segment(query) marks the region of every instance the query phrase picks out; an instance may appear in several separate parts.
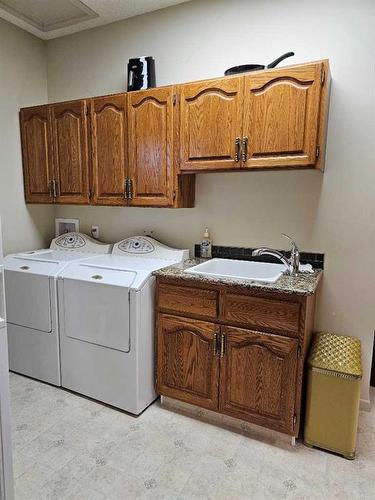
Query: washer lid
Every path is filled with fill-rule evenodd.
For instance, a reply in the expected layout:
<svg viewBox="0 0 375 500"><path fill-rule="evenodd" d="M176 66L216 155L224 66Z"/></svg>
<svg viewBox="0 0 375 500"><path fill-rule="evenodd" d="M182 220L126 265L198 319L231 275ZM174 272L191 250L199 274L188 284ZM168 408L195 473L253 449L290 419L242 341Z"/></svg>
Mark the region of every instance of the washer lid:
<svg viewBox="0 0 375 500"><path fill-rule="evenodd" d="M65 279L90 282L98 284L118 286L130 288L135 280L137 273L130 270L118 269L108 266L104 266L97 263L90 263L88 261L85 263L83 262L71 264L66 268L61 277Z"/></svg>

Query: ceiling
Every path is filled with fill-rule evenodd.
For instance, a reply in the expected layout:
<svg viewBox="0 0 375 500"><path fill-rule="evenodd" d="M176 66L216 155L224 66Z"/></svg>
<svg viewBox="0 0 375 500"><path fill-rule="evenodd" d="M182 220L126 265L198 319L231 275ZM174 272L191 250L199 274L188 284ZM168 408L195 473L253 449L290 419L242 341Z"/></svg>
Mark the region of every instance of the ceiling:
<svg viewBox="0 0 375 500"><path fill-rule="evenodd" d="M69 34L110 23L185 2L190 0L0 0L0 17L45 40L59 37Z"/></svg>

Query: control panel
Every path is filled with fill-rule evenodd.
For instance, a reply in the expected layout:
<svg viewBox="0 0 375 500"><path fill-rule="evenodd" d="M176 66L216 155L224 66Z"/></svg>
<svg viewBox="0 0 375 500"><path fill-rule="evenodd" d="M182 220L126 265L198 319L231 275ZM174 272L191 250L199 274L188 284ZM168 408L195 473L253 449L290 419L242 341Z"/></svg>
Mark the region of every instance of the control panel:
<svg viewBox="0 0 375 500"><path fill-rule="evenodd" d="M189 258L189 250L180 250L169 247L150 237L144 236L133 236L125 239L115 244L113 248L112 254L125 256L142 257L146 258L147 257L159 259L174 260L182 261Z"/></svg>
<svg viewBox="0 0 375 500"><path fill-rule="evenodd" d="M61 235L56 238L52 240L50 248L55 250L74 251L92 253L110 253L112 249L112 245L103 243L96 240L83 233L76 233L72 232Z"/></svg>

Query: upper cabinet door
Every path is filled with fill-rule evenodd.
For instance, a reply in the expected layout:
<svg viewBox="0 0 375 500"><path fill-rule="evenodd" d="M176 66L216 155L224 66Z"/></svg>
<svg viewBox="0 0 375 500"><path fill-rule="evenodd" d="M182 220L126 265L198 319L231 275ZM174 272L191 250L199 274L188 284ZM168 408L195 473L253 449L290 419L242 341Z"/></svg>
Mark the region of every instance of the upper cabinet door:
<svg viewBox="0 0 375 500"><path fill-rule="evenodd" d="M137 206L171 206L173 201L174 136L173 127L173 87L155 89L128 94L129 160L129 178L132 182L132 198L129 204Z"/></svg>
<svg viewBox="0 0 375 500"><path fill-rule="evenodd" d="M226 414L293 435L295 400L295 384L296 380L298 340L281 336L229 327L221 327L224 335L224 355L221 359L220 390L220 410Z"/></svg>
<svg viewBox="0 0 375 500"><path fill-rule="evenodd" d="M245 77L244 95L244 124L243 135L248 144L243 144L242 154L243 166L249 168L302 167L315 165L319 156L318 143L320 99L323 65L320 63L287 69L279 69L250 74Z"/></svg>
<svg viewBox="0 0 375 500"><path fill-rule="evenodd" d="M240 139L242 135L242 127L243 77L235 77L233 78L222 78L217 80L192 84L181 85L180 90L180 167L181 171L192 171L230 169L240 167Z"/></svg>
<svg viewBox="0 0 375 500"><path fill-rule="evenodd" d="M51 105L53 142L54 148L56 187L57 192L56 203L79 204L89 204L88 185L88 161L87 138L87 106L84 100Z"/></svg>
<svg viewBox="0 0 375 500"><path fill-rule="evenodd" d="M92 159L92 196L94 203L105 205L126 205L125 192L125 186L127 162L127 141L126 94L96 98L91 100L91 137Z"/></svg>
<svg viewBox="0 0 375 500"><path fill-rule="evenodd" d="M20 114L22 142L24 176L25 198L27 203L53 203L52 180L53 180L52 147L50 137L50 123L48 106L38 106L33 108L23 109Z"/></svg>

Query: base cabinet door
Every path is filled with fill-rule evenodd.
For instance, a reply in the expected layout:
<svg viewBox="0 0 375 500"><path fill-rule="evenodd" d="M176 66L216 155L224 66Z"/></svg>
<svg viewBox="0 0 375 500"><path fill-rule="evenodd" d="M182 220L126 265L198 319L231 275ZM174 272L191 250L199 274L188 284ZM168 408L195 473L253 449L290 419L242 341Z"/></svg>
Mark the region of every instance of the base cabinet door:
<svg viewBox="0 0 375 500"><path fill-rule="evenodd" d="M157 342L157 393L174 398L212 410L218 410L218 405L219 357L216 353L216 344L218 327L212 323L194 320L159 313L158 321Z"/></svg>
<svg viewBox="0 0 375 500"><path fill-rule="evenodd" d="M128 176L132 183L130 205L137 206L173 206L173 196L174 140L173 100L174 88L170 87L130 93L128 97L129 141L129 165Z"/></svg>
<svg viewBox="0 0 375 500"><path fill-rule="evenodd" d="M240 139L242 135L242 126L243 78L238 76L233 78L223 78L213 81L182 85L180 87L180 165L181 171L204 171L240 168L241 164L240 149Z"/></svg>
<svg viewBox="0 0 375 500"><path fill-rule="evenodd" d="M88 166L87 115L87 105L85 100L51 105L52 128L54 151L54 159L56 186L56 203L77 204L89 204L89 198Z"/></svg>
<svg viewBox="0 0 375 500"><path fill-rule="evenodd" d="M298 341L295 339L230 327L222 327L221 339L222 349L220 372L220 411L231 416L245 420L289 434L293 435L298 348Z"/></svg>
<svg viewBox="0 0 375 500"><path fill-rule="evenodd" d="M318 142L320 99L321 94L323 65L319 63L293 68L279 69L251 74L245 77L244 90L244 114L242 159L244 168L307 167L315 164L319 155Z"/></svg>
<svg viewBox="0 0 375 500"><path fill-rule="evenodd" d="M127 98L126 94L120 94L92 99L90 105L91 129L92 186L92 200L94 204L107 205L126 205L125 192L125 185L127 166L127 127L126 106Z"/></svg>
<svg viewBox="0 0 375 500"><path fill-rule="evenodd" d="M52 180L53 182L52 146L50 134L50 129L49 110L48 106L39 106L32 108L28 108L21 111L20 117L22 144L24 176L25 198L26 202L31 203L53 203Z"/></svg>

